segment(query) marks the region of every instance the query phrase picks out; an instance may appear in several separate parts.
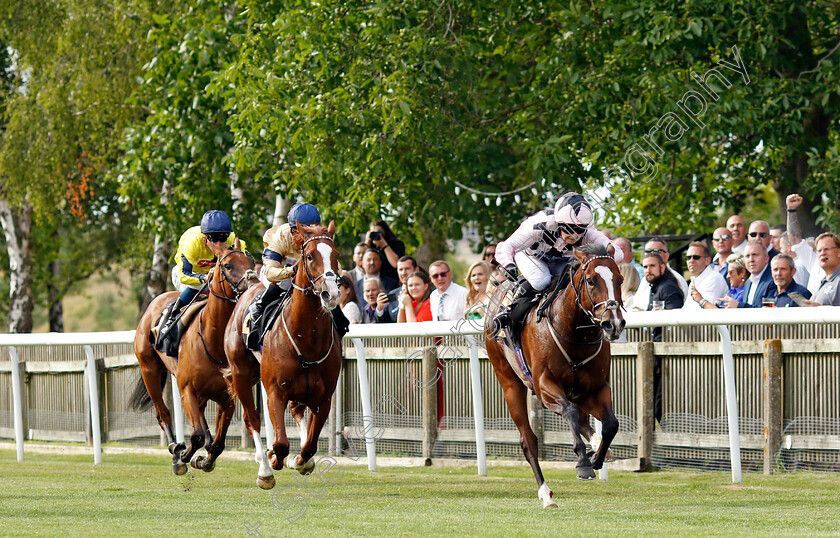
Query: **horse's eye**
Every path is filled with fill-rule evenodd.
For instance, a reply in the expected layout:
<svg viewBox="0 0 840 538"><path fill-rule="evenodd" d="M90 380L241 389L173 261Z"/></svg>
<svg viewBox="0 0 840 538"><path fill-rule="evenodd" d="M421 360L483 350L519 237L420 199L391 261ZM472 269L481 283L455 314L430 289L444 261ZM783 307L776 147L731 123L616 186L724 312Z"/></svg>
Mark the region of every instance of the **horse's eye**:
<svg viewBox="0 0 840 538"><path fill-rule="evenodd" d="M587 277L586 281L589 286L594 286L596 285L596 281L595 279L591 277Z"/></svg>
<svg viewBox="0 0 840 538"><path fill-rule="evenodd" d="M230 264L225 264L224 266L225 270L230 271L231 269L231 268Z"/></svg>
<svg viewBox="0 0 840 538"><path fill-rule="evenodd" d="M313 259L311 254L308 254L306 257L307 261L311 262Z"/></svg>

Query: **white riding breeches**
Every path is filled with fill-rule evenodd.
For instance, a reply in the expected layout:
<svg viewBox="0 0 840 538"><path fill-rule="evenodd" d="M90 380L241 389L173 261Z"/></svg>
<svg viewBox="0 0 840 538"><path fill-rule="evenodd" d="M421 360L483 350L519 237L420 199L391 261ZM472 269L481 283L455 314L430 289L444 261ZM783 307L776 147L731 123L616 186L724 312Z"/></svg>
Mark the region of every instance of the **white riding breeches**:
<svg viewBox="0 0 840 538"><path fill-rule="evenodd" d="M519 252L514 255L515 262L520 272L536 291L544 291L549 285L553 276L561 273L571 260L566 258L563 258L555 262L549 262L544 259L531 256L523 252Z"/></svg>

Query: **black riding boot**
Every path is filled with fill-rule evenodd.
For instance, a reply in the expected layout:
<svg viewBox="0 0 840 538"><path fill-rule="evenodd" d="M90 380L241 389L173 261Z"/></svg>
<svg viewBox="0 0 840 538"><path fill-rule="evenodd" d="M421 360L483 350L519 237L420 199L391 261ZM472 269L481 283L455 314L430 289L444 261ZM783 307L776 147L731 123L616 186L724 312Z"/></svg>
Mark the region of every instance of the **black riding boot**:
<svg viewBox="0 0 840 538"><path fill-rule="evenodd" d="M511 312L520 304L530 299L536 294L536 290L532 286L527 280L522 279L516 292L513 297L509 306L498 313L494 320L494 328L496 332L509 328L511 321Z"/></svg>
<svg viewBox="0 0 840 538"><path fill-rule="evenodd" d="M276 300L281 294L283 290L276 284L271 284L266 289L249 307L248 312L250 316L250 322L249 324L250 332L244 339L247 348L251 350L259 350L262 330L262 318L265 306Z"/></svg>
<svg viewBox="0 0 840 538"><path fill-rule="evenodd" d="M160 351L163 351L163 344L177 320L177 314L184 305L179 296L169 308L165 314L166 318L162 325L155 343L155 348Z"/></svg>
<svg viewBox="0 0 840 538"><path fill-rule="evenodd" d="M349 327L350 323L343 312L340 307L335 307L331 312L334 325L339 333L340 337L342 337L349 332Z"/></svg>

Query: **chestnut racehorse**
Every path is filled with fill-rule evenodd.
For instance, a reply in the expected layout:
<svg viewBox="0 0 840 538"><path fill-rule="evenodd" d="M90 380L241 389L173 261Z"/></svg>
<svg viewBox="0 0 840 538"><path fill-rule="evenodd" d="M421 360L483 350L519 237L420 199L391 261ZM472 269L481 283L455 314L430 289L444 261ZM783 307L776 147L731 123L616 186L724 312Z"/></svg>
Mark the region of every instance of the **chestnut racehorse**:
<svg viewBox="0 0 840 538"><path fill-rule="evenodd" d="M331 221L328 227L317 225L292 227L293 244L302 251L293 282L292 294L274 325L265 336L261 352L247 351L242 338L243 317L257 290L249 290L236 307L226 332L225 349L230 366L226 374L232 390L242 402L245 422L255 442L255 460L259 466L257 484L264 489L271 489L275 483L272 469L280 470L285 465L306 475L313 468L319 435L328 417L342 362L340 337L333 325L330 311L338 306L338 253L333 242L335 224ZM260 379L265 387L270 418L274 427L273 449L267 453L260 437L260 416L255 405L252 388ZM288 404L291 408L292 414L300 429L301 441L301 455L289 456L289 441L285 432L284 413ZM308 422L302 421L306 406L310 411Z"/></svg>
<svg viewBox="0 0 840 538"><path fill-rule="evenodd" d="M207 303L190 322L181 340L177 360L155 349L151 330L166 306L178 296L178 292L168 292L160 295L151 302L139 323L134 340L134 351L140 365L142 376L132 398L134 408L142 409L154 404L158 421L166 436L173 459L173 471L177 476L187 472L186 464L202 446L207 450L207 459L200 456L192 463L194 467L208 472L213 470L216 459L225 448L225 438L235 407L235 401L228 392L221 370L227 366L223 345L224 331L238 298L250 286L258 282L253 258L241 250L238 238L232 248L210 243L218 262L208 275L209 295ZM173 436L170 412L163 400L162 390L170 373L176 378L185 413L193 427L189 450ZM210 399L219 405L216 426L216 439L212 437L205 416L205 408Z"/></svg>
<svg viewBox="0 0 840 538"><path fill-rule="evenodd" d="M610 385L610 341L617 339L626 324L621 313L622 302L620 293L622 278L612 255L602 245L586 245L574 252L580 263L565 291L548 294L549 305L543 317L536 308L527 315L521 337L522 350L526 369L522 368L515 353L493 333L493 319L499 307L500 300L511 286L510 282L503 283L495 292L485 327L485 339L488 355L502 389L512 418L520 433L523 452L533 471L539 488L538 495L545 508L557 506L553 499L553 493L545 483L538 460L538 441L529 423L526 401L529 390L533 390L542 406L566 418L572 427L578 479L591 479L595 477L593 469L601 469L608 449L618 429L618 422L614 414ZM598 442L589 423L589 414L602 422L602 441ZM595 461L590 461L581 434L592 443Z"/></svg>

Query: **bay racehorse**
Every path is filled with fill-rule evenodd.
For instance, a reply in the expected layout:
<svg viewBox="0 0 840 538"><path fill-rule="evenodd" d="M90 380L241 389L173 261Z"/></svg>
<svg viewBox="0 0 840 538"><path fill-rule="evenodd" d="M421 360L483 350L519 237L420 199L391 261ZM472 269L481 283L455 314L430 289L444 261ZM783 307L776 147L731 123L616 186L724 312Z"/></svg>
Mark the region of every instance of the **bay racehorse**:
<svg viewBox="0 0 840 538"><path fill-rule="evenodd" d="M538 495L545 508L557 506L553 499L553 493L546 484L538 461L538 441L530 425L526 400L529 390L533 391L542 406L564 417L571 424L578 479L595 478L594 469L601 469L610 444L618 430L618 422L613 411L610 383L610 341L615 340L624 328L620 290L622 278L611 254L600 245L586 245L574 252L580 264L565 290L547 294L544 315L539 315L543 307L531 311L526 317L521 336L521 342L524 364L520 363L516 353L493 332L493 320L502 298L513 284L506 282L498 288L491 303L485 327L485 339L488 355L504 394L511 416L521 435L521 445L526 459L531 466L538 484ZM598 442L589 423L590 414L602 422L602 440ZM594 461L587 453L581 434L593 444Z"/></svg>
<svg viewBox="0 0 840 538"><path fill-rule="evenodd" d="M155 349L151 330L157 322L162 312L179 294L175 291L161 294L149 304L138 325L134 342L134 351L139 363L142 375L131 399L132 406L142 410L153 403L158 421L166 436L173 459L173 472L178 475L184 474L195 452L203 446L208 454L206 459L200 456L192 462L194 467L208 472L213 470L216 459L225 448L225 438L235 407L235 401L230 395L221 372L227 365L223 347L224 332L237 300L248 287L258 282L253 258L241 250L238 238L232 247L209 243L218 261L208 276L209 295L206 305L191 320L181 340L177 360ZM169 409L164 402L162 392L170 373L175 376L186 415L193 429L188 450L183 443L177 443L172 431L172 421ZM211 434L205 416L205 408L210 399L218 404L215 441Z"/></svg>
<svg viewBox="0 0 840 538"><path fill-rule="evenodd" d="M328 227L318 225L306 226L298 224L292 231L293 243L301 252L290 298L271 329L266 333L260 353L247 350L242 339L243 319L249 304L258 291L250 289L236 307L226 332L225 349L230 367L225 373L232 390L242 403L245 423L254 440L256 453L255 460L259 466L257 484L264 489L271 489L275 483L272 469L280 470L285 465L306 475L313 468L319 435L328 417L342 362L340 337L333 325L330 311L338 306L338 253L333 242L335 224L331 221ZM254 402L253 387L260 379L265 387L269 413L274 429L273 449L267 453L260 437L260 416ZM289 456L289 441L285 432L284 414L288 404L300 430L301 452L296 456ZM310 412L308 421L303 420L306 407Z"/></svg>

